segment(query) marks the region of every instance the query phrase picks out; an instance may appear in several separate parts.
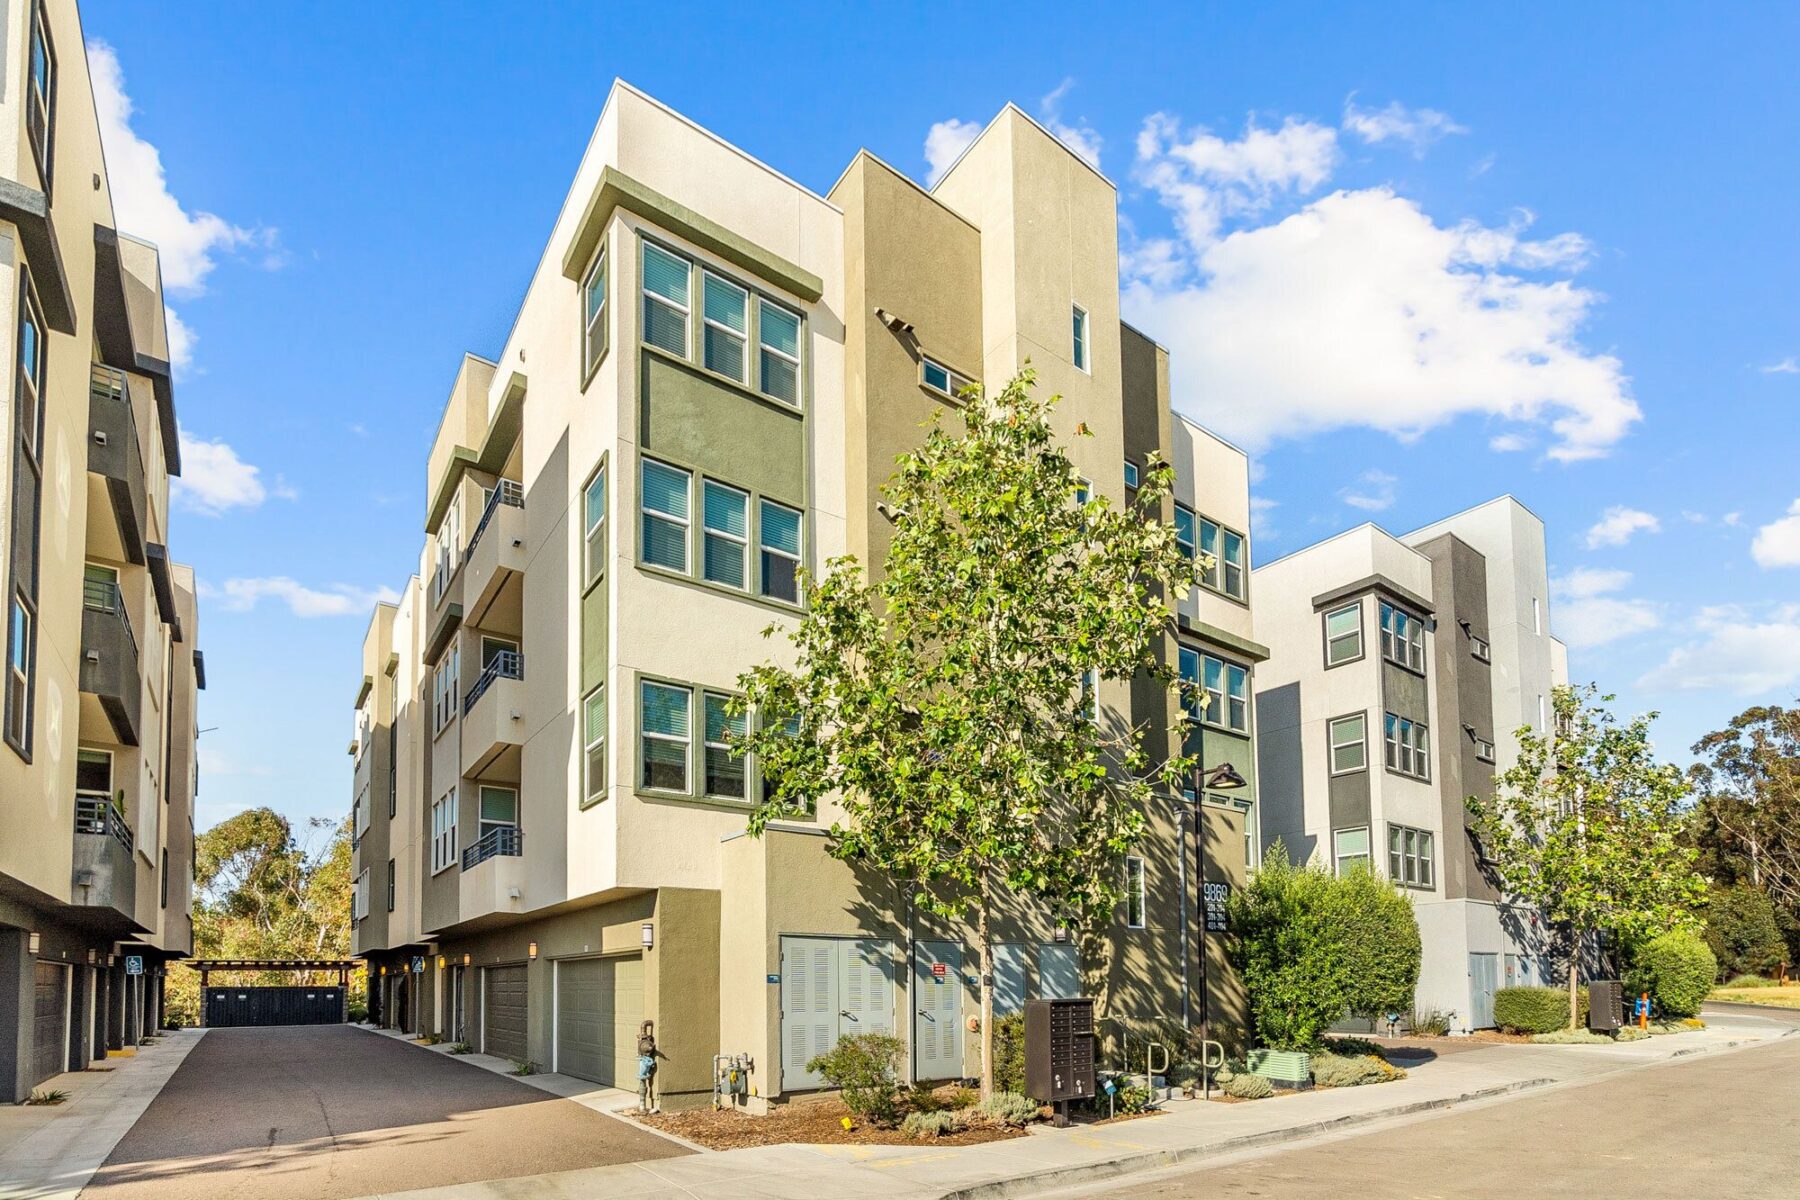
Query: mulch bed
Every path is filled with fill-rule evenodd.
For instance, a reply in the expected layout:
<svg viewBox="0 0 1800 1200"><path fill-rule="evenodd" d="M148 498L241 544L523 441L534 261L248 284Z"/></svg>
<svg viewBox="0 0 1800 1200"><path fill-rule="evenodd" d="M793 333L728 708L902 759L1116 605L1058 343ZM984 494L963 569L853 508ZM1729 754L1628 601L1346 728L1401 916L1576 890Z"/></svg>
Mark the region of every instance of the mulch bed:
<svg viewBox="0 0 1800 1200"><path fill-rule="evenodd" d="M852 1127L846 1131L841 1122L850 1115L843 1103L834 1097L798 1101L775 1106L767 1116L755 1116L733 1110L714 1111L709 1108L679 1113L646 1115L636 1118L648 1125L715 1150L721 1150L787 1143L927 1146L960 1146L1024 1137L1024 1131L1012 1127L983 1125L924 1140L906 1136L897 1128L883 1128L852 1118Z"/></svg>

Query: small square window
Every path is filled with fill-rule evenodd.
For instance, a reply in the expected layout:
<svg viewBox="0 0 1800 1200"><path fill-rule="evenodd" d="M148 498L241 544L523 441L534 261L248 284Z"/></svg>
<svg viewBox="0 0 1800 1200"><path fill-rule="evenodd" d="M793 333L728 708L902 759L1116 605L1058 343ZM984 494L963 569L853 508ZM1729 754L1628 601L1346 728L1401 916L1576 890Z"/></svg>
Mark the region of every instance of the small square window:
<svg viewBox="0 0 1800 1200"><path fill-rule="evenodd" d="M1360 603L1353 603L1326 613L1324 619L1326 642L1326 666L1330 667L1357 660L1363 656L1360 616Z"/></svg>
<svg viewBox="0 0 1800 1200"><path fill-rule="evenodd" d="M1126 459L1123 465L1125 486L1129 489L1136 490L1139 486L1139 469L1136 463Z"/></svg>
<svg viewBox="0 0 1800 1200"><path fill-rule="evenodd" d="M1334 852L1337 871L1341 876L1354 867L1367 865L1370 857L1369 832L1367 826L1337 830L1334 834Z"/></svg>
<svg viewBox="0 0 1800 1200"><path fill-rule="evenodd" d="M1330 770L1333 775L1367 770L1366 719L1364 714L1358 713L1332 720L1329 725Z"/></svg>

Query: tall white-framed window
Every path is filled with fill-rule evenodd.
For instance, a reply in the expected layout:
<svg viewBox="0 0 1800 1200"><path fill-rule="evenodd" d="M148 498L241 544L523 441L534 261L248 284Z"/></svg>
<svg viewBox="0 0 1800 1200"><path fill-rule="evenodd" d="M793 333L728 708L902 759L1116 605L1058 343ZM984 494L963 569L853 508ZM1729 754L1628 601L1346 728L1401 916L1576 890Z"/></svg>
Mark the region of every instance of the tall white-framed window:
<svg viewBox="0 0 1800 1200"><path fill-rule="evenodd" d="M1147 907L1147 889L1145 860L1137 856L1128 856L1125 862L1126 922L1130 929L1142 929L1146 927Z"/></svg>
<svg viewBox="0 0 1800 1200"><path fill-rule="evenodd" d="M1072 305L1072 359L1074 366L1085 372L1091 372L1090 359L1090 325L1088 312L1081 305Z"/></svg>
<svg viewBox="0 0 1800 1200"><path fill-rule="evenodd" d="M1204 705L1211 702L1202 689L1202 657L1199 651L1182 644L1178 649L1178 677L1180 689L1180 702L1189 720L1198 720L1202 718Z"/></svg>
<svg viewBox="0 0 1800 1200"><path fill-rule="evenodd" d="M460 646L452 645L441 657L434 671L434 734L440 732L453 721L460 709Z"/></svg>
<svg viewBox="0 0 1800 1200"><path fill-rule="evenodd" d="M31 5L31 29L29 51L26 125L29 141L37 163L46 195L52 191L54 144L53 129L57 75L56 55L49 33L44 3L36 2Z"/></svg>
<svg viewBox="0 0 1800 1200"><path fill-rule="evenodd" d="M604 798L607 784L607 763L606 754L607 732L607 717L605 683L594 688L583 700L583 737L584 741L583 792L584 806L593 804Z"/></svg>
<svg viewBox="0 0 1800 1200"><path fill-rule="evenodd" d="M800 341L801 319L798 315L759 296L758 301L759 354L759 386L762 393L783 403L798 406L801 398L800 381Z"/></svg>
<svg viewBox="0 0 1800 1200"><path fill-rule="evenodd" d="M1360 600L1326 612L1323 617L1326 643L1326 667L1331 667L1358 660L1363 657L1362 627L1360 617Z"/></svg>
<svg viewBox="0 0 1800 1200"><path fill-rule="evenodd" d="M1366 713L1355 713L1333 719L1328 724L1330 763L1330 773L1334 775L1363 771L1367 769Z"/></svg>
<svg viewBox="0 0 1800 1200"><path fill-rule="evenodd" d="M1245 667L1211 655L1203 655L1203 689L1205 704L1202 720L1238 732L1248 732L1248 671Z"/></svg>
<svg viewBox="0 0 1800 1200"><path fill-rule="evenodd" d="M1174 525L1177 544L1188 559L1192 560L1197 556L1196 519L1193 510L1177 501L1174 510Z"/></svg>
<svg viewBox="0 0 1800 1200"><path fill-rule="evenodd" d="M1245 586L1248 575L1244 536L1225 527L1222 531L1221 544L1221 556L1223 575L1223 591L1229 596L1242 600L1247 592Z"/></svg>
<svg viewBox="0 0 1800 1200"><path fill-rule="evenodd" d="M702 480L703 518L702 575L707 581L740 590L748 590L748 541L749 493L708 478Z"/></svg>
<svg viewBox="0 0 1800 1200"><path fill-rule="evenodd" d="M370 872L368 868L364 868L358 875L353 894L353 919L360 920L367 917L369 910Z"/></svg>
<svg viewBox="0 0 1800 1200"><path fill-rule="evenodd" d="M16 746L24 748L29 742L35 655L34 629L35 617L22 594L14 594L9 603L7 646L5 712L5 736Z"/></svg>
<svg viewBox="0 0 1800 1200"><path fill-rule="evenodd" d="M1435 837L1432 831L1390 824L1388 830L1389 873L1392 880L1405 886L1429 889L1435 886Z"/></svg>
<svg viewBox="0 0 1800 1200"><path fill-rule="evenodd" d="M1380 608L1381 644L1383 656L1398 664L1420 672L1425 670L1424 624L1421 619L1386 601L1381 601Z"/></svg>
<svg viewBox="0 0 1800 1200"><path fill-rule="evenodd" d="M685 793L689 791L689 768L691 745L691 688L643 679L640 683L639 735L641 747L640 785L647 789Z"/></svg>
<svg viewBox="0 0 1800 1200"><path fill-rule="evenodd" d="M646 458L642 460L641 483L642 533L642 557L646 563L683 573L689 572L688 558L692 476L690 472Z"/></svg>
<svg viewBox="0 0 1800 1200"><path fill-rule="evenodd" d="M645 240L642 244L643 309L643 338L646 343L684 358L688 357L691 273L689 261Z"/></svg>
<svg viewBox="0 0 1800 1200"><path fill-rule="evenodd" d="M732 748L732 739L741 738L748 728L744 714L732 715L729 710L730 697L708 691L704 696L704 791L707 796L738 800L748 798L746 757Z"/></svg>
<svg viewBox="0 0 1800 1200"><path fill-rule="evenodd" d="M582 282L583 312L583 379L589 378L604 355L608 345L608 257L604 244Z"/></svg>
<svg viewBox="0 0 1800 1200"><path fill-rule="evenodd" d="M749 294L746 289L709 271L703 271L702 360L706 368L740 383L747 383L748 359L746 349L749 330Z"/></svg>
<svg viewBox="0 0 1800 1200"><path fill-rule="evenodd" d="M35 460L41 457L39 442L42 432L42 412L45 350L42 335L43 324L29 284L21 287L21 304L17 334L18 342L18 358L16 366L16 400L18 431L23 437Z"/></svg>
<svg viewBox="0 0 1800 1200"><path fill-rule="evenodd" d="M1543 634L1542 608L1540 598L1533 596L1532 601L1532 610L1534 633Z"/></svg>
<svg viewBox="0 0 1800 1200"><path fill-rule="evenodd" d="M802 514L797 510L764 498L759 505L759 528L761 591L764 596L796 605L800 598L798 574L802 559Z"/></svg>
<svg viewBox="0 0 1800 1200"><path fill-rule="evenodd" d="M1423 780L1429 779L1429 747L1427 727L1422 723L1387 712L1384 717L1384 729L1387 767L1395 772Z"/></svg>
<svg viewBox="0 0 1800 1200"><path fill-rule="evenodd" d="M457 830L456 793L453 787L434 802L432 809L432 869L435 874L455 864L457 855Z"/></svg>
<svg viewBox="0 0 1800 1200"><path fill-rule="evenodd" d="M584 540L584 584L589 587L604 574L607 541L606 534L607 503L606 482L606 468L598 468L583 490Z"/></svg>
<svg viewBox="0 0 1800 1200"><path fill-rule="evenodd" d="M1341 875L1358 866L1367 866L1370 860L1369 830L1367 826L1335 830L1333 835L1334 857L1337 873Z"/></svg>

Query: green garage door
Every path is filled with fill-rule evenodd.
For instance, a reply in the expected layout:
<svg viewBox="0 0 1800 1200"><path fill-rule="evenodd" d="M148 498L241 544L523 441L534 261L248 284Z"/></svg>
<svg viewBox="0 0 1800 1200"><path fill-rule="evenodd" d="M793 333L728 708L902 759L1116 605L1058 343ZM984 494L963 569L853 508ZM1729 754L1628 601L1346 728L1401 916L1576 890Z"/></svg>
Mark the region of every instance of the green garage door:
<svg viewBox="0 0 1800 1200"><path fill-rule="evenodd" d="M527 1057L527 969L521 966L485 968L483 992L483 1053L521 1061Z"/></svg>
<svg viewBox="0 0 1800 1200"><path fill-rule="evenodd" d="M557 963L557 1072L615 1087L636 1088L636 1039L644 1014L644 966L641 956L614 958L569 960Z"/></svg>
<svg viewBox="0 0 1800 1200"><path fill-rule="evenodd" d="M31 1083L35 1084L67 1070L68 1022L69 1003L68 990L68 971L62 964L40 961L35 964L34 1051Z"/></svg>

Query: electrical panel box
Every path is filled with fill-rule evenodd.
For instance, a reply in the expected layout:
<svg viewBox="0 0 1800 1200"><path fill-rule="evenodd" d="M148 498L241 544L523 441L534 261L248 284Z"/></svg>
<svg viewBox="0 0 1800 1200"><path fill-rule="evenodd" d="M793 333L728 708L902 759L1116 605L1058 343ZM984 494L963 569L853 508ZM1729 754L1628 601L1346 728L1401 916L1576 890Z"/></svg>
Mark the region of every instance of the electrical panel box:
<svg viewBox="0 0 1800 1200"><path fill-rule="evenodd" d="M1036 1100L1053 1102L1094 1097L1096 1085L1093 1003L1092 999L1032 999L1025 1002L1025 1087L1027 1095Z"/></svg>
<svg viewBox="0 0 1800 1200"><path fill-rule="evenodd" d="M1592 981L1589 986L1589 1002L1588 1029L1598 1032L1611 1032L1620 1028L1623 1008L1622 981L1608 981Z"/></svg>

